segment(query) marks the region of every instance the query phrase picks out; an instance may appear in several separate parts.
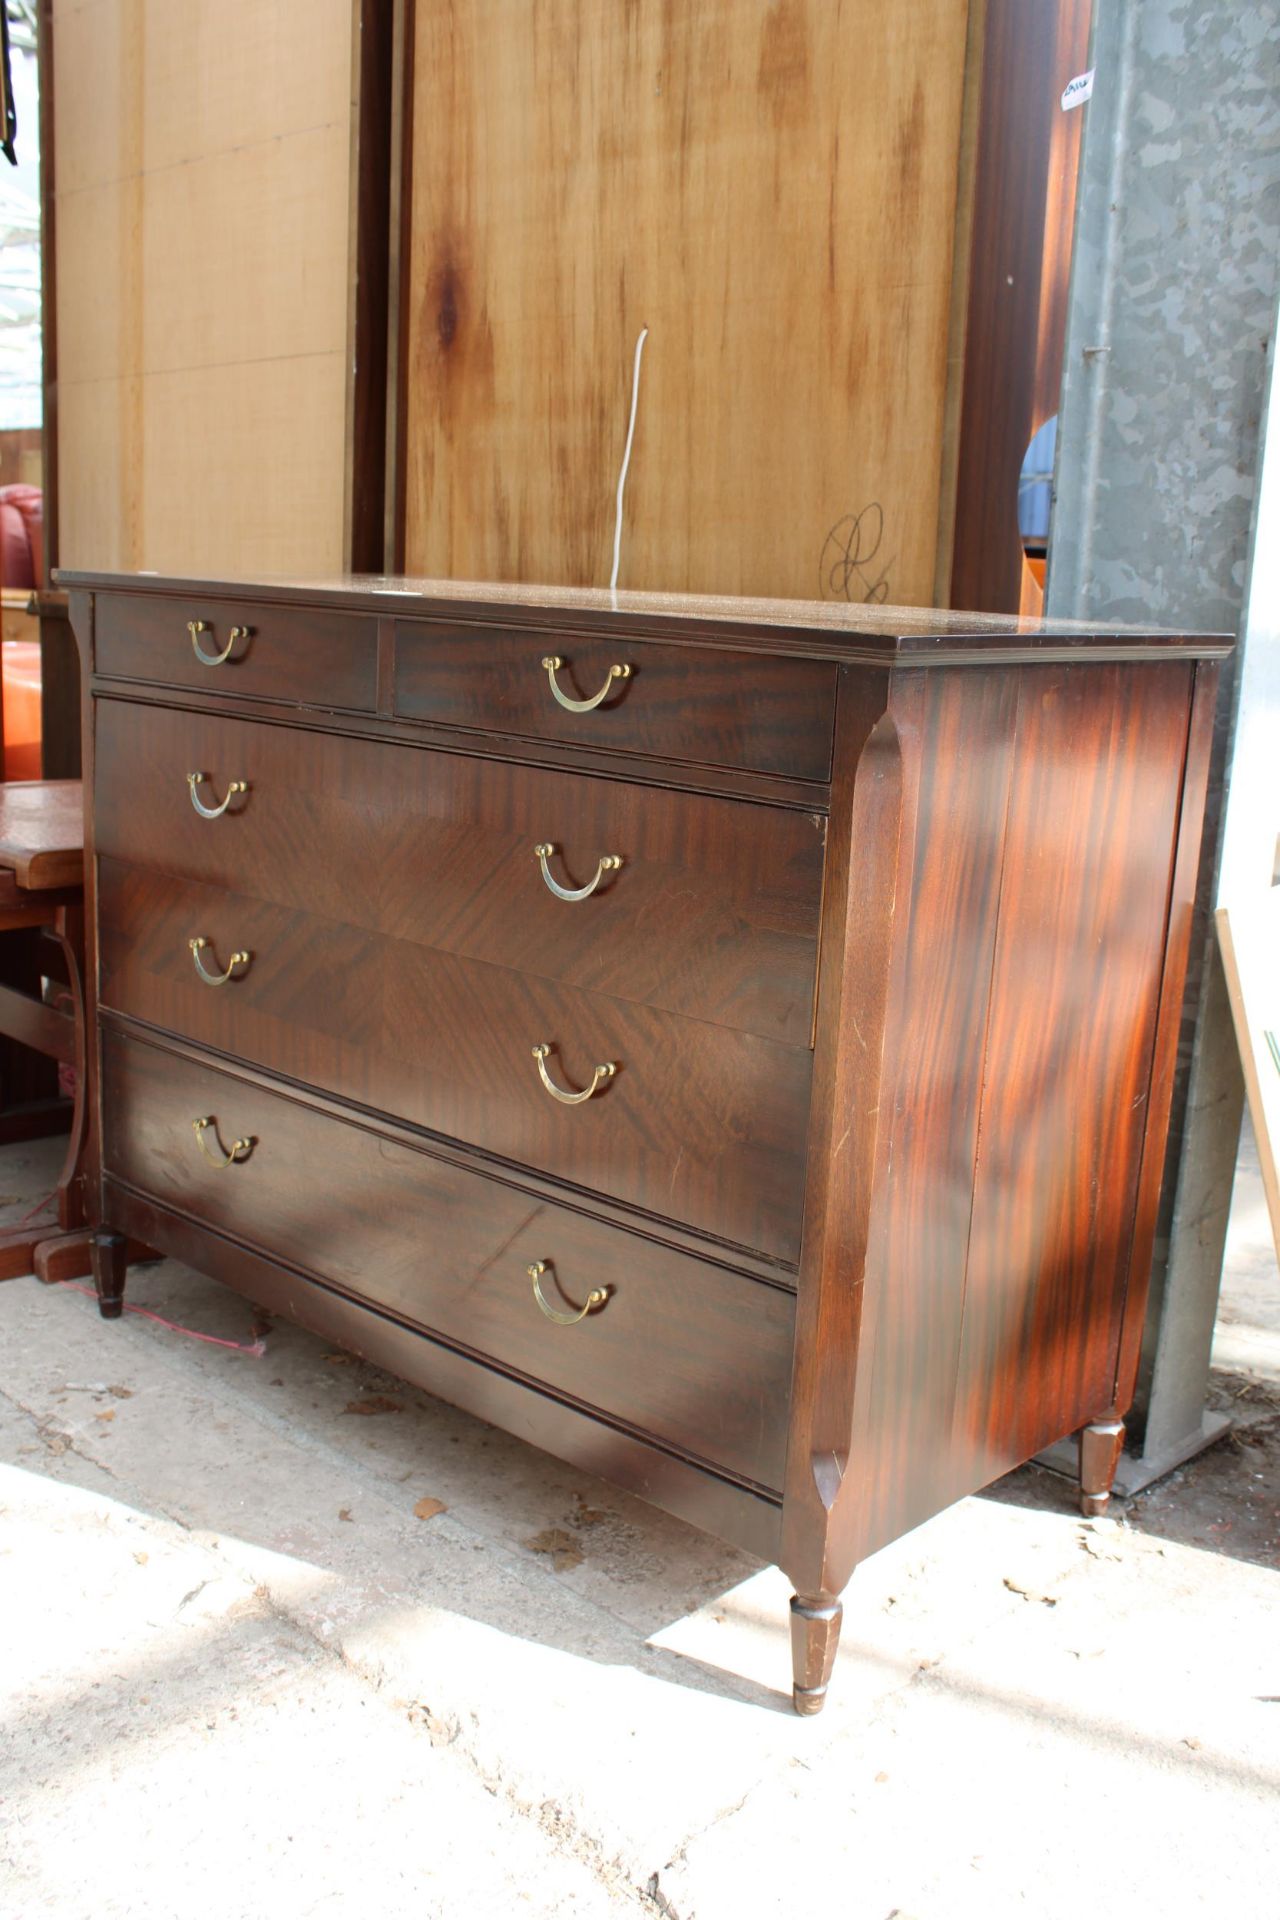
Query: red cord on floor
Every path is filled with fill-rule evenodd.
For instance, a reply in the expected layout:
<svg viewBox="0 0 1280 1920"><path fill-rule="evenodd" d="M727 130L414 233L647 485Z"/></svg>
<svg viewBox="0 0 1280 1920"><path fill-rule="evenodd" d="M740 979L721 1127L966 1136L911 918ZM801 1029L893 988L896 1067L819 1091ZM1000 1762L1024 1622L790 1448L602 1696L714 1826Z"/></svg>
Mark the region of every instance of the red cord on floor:
<svg viewBox="0 0 1280 1920"><path fill-rule="evenodd" d="M145 1317L171 1331L190 1338L256 1357L264 1357L266 1349L262 1337L257 1337L252 1343L241 1343L220 1338L185 1327L149 1310L125 1302L123 1312ZM96 1292L73 1281L63 1281L55 1284L70 1288L93 1300L97 1299Z"/></svg>

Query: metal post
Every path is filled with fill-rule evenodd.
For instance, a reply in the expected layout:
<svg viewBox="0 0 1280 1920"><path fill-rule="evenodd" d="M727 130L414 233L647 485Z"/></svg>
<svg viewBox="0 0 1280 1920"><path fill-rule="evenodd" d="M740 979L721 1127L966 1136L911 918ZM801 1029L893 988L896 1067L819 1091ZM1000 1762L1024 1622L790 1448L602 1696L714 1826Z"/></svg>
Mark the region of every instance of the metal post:
<svg viewBox="0 0 1280 1920"><path fill-rule="evenodd" d="M1269 351L1275 325L1280 227L1280 172L1274 80L1280 46L1280 6L1244 0L1097 0L1091 61L1095 76L1082 157L1063 381L1046 615L1239 631L1244 643L1221 703L1181 1053L1133 1436L1139 1450L1122 1460L1116 1489L1134 1492L1208 1444L1226 1423L1203 1407L1242 1108L1238 1056L1210 919L1219 883L1267 885L1250 852L1275 825L1275 732L1268 767L1259 702L1276 700L1276 523L1253 543ZM1264 500L1275 509L1278 428ZM1238 730L1234 724L1241 687L1249 691Z"/></svg>

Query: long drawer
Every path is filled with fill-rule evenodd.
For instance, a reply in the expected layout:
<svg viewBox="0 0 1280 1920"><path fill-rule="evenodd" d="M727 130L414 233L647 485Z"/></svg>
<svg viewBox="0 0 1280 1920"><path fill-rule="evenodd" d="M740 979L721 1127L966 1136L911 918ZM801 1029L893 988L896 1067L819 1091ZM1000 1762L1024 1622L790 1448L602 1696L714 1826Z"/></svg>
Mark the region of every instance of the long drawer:
<svg viewBox="0 0 1280 1920"><path fill-rule="evenodd" d="M96 842L101 852L456 954L779 1040L808 1045L811 1030L825 823L803 812L453 754L110 700L97 703ZM596 883L586 898L567 901L553 890L579 891Z"/></svg>
<svg viewBox="0 0 1280 1920"><path fill-rule="evenodd" d="M789 1294L568 1210L216 1069L105 1029L102 1037L105 1170L147 1195L585 1405L749 1481L777 1490L782 1482L793 1333L793 1301Z"/></svg>
<svg viewBox="0 0 1280 1920"><path fill-rule="evenodd" d="M835 669L822 663L698 649L693 672L688 649L638 642L401 621L396 626L394 692L395 715L448 725L685 761L734 767L822 783L830 777L835 707Z"/></svg>
<svg viewBox="0 0 1280 1920"><path fill-rule="evenodd" d="M95 604L94 663L98 675L143 681L162 686L194 687L201 692L281 701L315 708L375 711L377 683L376 620L367 615L213 599L172 599L142 594L99 596Z"/></svg>
<svg viewBox="0 0 1280 1920"><path fill-rule="evenodd" d="M784 1262L798 1259L811 1051L378 935L293 908L102 858L99 863L100 1004L504 1158ZM574 1105L557 1100L547 1081L568 1094L598 1092ZM216 987L200 976L232 975Z"/></svg>

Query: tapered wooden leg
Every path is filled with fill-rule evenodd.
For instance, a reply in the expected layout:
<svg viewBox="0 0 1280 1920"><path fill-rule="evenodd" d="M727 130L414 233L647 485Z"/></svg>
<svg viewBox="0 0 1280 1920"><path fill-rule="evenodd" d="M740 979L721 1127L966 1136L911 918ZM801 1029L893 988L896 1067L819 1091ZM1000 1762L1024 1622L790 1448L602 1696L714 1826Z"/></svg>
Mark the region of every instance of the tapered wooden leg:
<svg viewBox="0 0 1280 1920"><path fill-rule="evenodd" d="M1109 1419L1097 1421L1081 1430L1079 1438L1079 1471L1082 1514L1092 1517L1099 1516L1107 1511L1114 1479L1125 1437L1124 1421Z"/></svg>
<svg viewBox="0 0 1280 1920"><path fill-rule="evenodd" d="M90 1251L93 1275L101 1316L109 1320L123 1315L123 1299L127 1267L127 1245L124 1235L100 1230L93 1233Z"/></svg>
<svg viewBox="0 0 1280 1920"><path fill-rule="evenodd" d="M798 1594L791 1598L791 1618L793 1669L793 1702L797 1713L811 1716L823 1708L837 1648L843 1611L841 1600L824 1595L809 1599Z"/></svg>

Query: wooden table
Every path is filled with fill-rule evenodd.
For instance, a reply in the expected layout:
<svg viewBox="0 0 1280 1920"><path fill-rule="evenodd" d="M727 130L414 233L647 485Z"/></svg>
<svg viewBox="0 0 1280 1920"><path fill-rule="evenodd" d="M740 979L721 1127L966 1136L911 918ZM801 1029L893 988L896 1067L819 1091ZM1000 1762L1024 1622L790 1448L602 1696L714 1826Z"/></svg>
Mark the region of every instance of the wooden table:
<svg viewBox="0 0 1280 1920"><path fill-rule="evenodd" d="M66 1155L56 1189L58 1234L52 1237L48 1220L0 1230L0 1280L43 1270L41 1278L65 1278L90 1271L83 1190L86 1119L83 971L84 934L82 789L79 780L0 783L0 1034L76 1070L75 1094L69 1109L64 1099L11 1104L0 1110L0 1143L58 1132L70 1122ZM44 978L60 980L65 989L61 1005L46 1002L39 989Z"/></svg>

